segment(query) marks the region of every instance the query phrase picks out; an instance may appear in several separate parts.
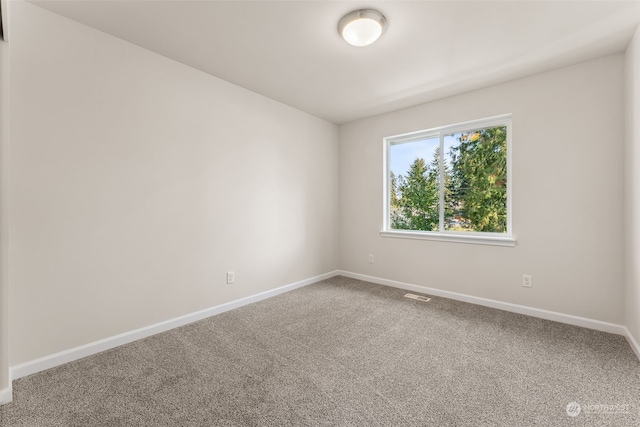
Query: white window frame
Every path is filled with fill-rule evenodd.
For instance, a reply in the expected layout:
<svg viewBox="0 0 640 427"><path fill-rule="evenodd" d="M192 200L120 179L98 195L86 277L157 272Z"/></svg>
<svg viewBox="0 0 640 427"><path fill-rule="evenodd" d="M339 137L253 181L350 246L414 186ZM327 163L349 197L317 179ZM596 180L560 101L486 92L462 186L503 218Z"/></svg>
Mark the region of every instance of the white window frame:
<svg viewBox="0 0 640 427"><path fill-rule="evenodd" d="M512 233L512 168L511 164L512 152L512 126L511 113L497 116L407 133L383 138L383 200L383 228L379 235L384 237L429 240L451 242L504 246L515 246L516 240ZM507 229L505 233L450 231L444 229L444 189L440 186L440 231L399 230L392 229L390 221L390 155L389 150L391 145L432 138L439 138L440 148L440 166L444 160L444 135L448 134L501 126L505 126L507 130L506 144L507 148ZM443 173L442 166L439 173Z"/></svg>

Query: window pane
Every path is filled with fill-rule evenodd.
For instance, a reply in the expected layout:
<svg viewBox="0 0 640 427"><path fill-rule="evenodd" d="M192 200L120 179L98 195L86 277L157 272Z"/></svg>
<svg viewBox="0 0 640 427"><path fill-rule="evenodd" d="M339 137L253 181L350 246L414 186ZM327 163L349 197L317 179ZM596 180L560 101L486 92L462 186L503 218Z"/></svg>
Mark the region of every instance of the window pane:
<svg viewBox="0 0 640 427"><path fill-rule="evenodd" d="M490 232L505 233L507 229L507 153L506 140L507 130L504 126L444 135L445 213L445 230L456 231Z"/></svg>
<svg viewBox="0 0 640 427"><path fill-rule="evenodd" d="M395 229L434 231L439 231L439 172L438 167L439 145L439 137L435 137L389 145L389 198L390 228Z"/></svg>

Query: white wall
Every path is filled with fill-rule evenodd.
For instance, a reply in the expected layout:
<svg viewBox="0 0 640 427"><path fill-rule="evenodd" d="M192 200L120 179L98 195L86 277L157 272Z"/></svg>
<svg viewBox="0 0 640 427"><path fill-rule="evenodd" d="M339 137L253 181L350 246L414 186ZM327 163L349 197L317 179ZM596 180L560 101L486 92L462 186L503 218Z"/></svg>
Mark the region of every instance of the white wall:
<svg viewBox="0 0 640 427"><path fill-rule="evenodd" d="M8 135L9 116L8 112L9 106L9 85L8 70L9 44L0 39L0 404L10 399L10 385L8 371L8 359L8 283L7 249L8 238L7 221L5 205L7 197ZM6 14L7 3L2 2L2 13Z"/></svg>
<svg viewBox="0 0 640 427"><path fill-rule="evenodd" d="M623 302L623 145L624 135L623 54L600 59L344 125L340 129L340 233L341 269L362 274L619 324L624 323ZM497 115L513 113L513 228L518 244L513 248L380 237L383 200L382 139L386 136ZM521 288L522 274L533 275L533 289ZM375 264L368 264L367 254L375 254Z"/></svg>
<svg viewBox="0 0 640 427"><path fill-rule="evenodd" d="M338 266L338 127L329 123L28 4L15 1L12 10L11 90L11 212L10 361L12 366L90 342L335 270ZM235 270L237 284L225 285L226 271Z"/></svg>
<svg viewBox="0 0 640 427"><path fill-rule="evenodd" d="M626 307L625 307L627 327L638 343L640 343L640 226L637 222L640 217L640 27L626 51L626 130L625 199L625 261Z"/></svg>

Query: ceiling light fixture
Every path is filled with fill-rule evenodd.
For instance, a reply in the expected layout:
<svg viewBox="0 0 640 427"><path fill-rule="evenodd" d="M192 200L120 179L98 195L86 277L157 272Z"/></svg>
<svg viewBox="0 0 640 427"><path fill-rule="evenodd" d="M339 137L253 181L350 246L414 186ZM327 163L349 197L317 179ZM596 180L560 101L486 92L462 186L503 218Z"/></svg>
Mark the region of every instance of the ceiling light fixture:
<svg viewBox="0 0 640 427"><path fill-rule="evenodd" d="M369 45L376 41L386 29L387 21L384 15L378 11L373 9L362 9L353 11L344 16L339 22L338 26L338 30L341 36L351 45L360 47Z"/></svg>

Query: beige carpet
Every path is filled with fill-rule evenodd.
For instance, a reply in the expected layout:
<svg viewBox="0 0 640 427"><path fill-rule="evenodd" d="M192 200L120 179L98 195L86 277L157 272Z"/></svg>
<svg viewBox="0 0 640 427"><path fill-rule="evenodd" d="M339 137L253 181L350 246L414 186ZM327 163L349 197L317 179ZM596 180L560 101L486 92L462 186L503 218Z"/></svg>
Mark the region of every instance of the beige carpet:
<svg viewBox="0 0 640 427"><path fill-rule="evenodd" d="M405 291L338 277L15 381L13 402L0 408L0 426L344 426L640 426L640 363L623 337L440 298L425 303L404 298ZM571 401L580 404L580 413L569 417L566 407Z"/></svg>

